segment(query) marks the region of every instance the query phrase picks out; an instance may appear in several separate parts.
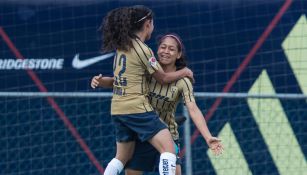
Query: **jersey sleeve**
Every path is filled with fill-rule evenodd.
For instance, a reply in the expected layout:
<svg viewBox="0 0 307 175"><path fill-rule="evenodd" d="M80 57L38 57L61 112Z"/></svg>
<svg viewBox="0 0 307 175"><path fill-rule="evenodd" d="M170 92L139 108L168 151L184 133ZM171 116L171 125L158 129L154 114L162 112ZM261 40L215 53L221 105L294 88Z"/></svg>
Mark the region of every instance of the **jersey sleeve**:
<svg viewBox="0 0 307 175"><path fill-rule="evenodd" d="M136 39L134 42L135 44L134 48L137 55L140 59L141 62L144 67L144 69L148 71L150 73L148 74L152 74L156 71L160 69L161 69L161 67L154 55L152 51L147 45L140 41L141 40Z"/></svg>
<svg viewBox="0 0 307 175"><path fill-rule="evenodd" d="M145 57L144 58L143 62L145 62L146 68L149 73L149 74L153 74L156 71L160 69L161 69L161 67L159 63L155 57L151 49L148 49L148 52L147 52Z"/></svg>
<svg viewBox="0 0 307 175"><path fill-rule="evenodd" d="M179 82L181 82L180 85L182 90L181 94L185 103L190 102L195 102L194 94L193 91L193 87L191 82L188 78L184 78Z"/></svg>

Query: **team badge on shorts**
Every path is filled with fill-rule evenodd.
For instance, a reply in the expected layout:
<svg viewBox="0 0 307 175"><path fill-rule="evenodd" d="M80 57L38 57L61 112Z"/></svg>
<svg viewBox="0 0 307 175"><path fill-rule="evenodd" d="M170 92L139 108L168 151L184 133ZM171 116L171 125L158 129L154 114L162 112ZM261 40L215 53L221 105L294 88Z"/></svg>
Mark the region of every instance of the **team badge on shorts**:
<svg viewBox="0 0 307 175"><path fill-rule="evenodd" d="M150 65L154 67L157 66L157 61L155 57L151 57L150 59L149 57L149 61Z"/></svg>

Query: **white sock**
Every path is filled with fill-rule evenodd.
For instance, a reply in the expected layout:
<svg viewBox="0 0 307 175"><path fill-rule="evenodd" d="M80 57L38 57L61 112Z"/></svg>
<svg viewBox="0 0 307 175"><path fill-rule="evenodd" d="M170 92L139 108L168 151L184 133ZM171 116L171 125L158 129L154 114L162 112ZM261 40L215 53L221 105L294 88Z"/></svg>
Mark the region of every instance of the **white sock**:
<svg viewBox="0 0 307 175"><path fill-rule="evenodd" d="M104 175L119 175L123 169L124 167L123 163L119 160L115 158L113 158L108 164L104 172Z"/></svg>
<svg viewBox="0 0 307 175"><path fill-rule="evenodd" d="M162 175L175 175L176 169L176 155L172 153L167 152L163 152L165 153L162 153L160 157L159 168L159 174Z"/></svg>

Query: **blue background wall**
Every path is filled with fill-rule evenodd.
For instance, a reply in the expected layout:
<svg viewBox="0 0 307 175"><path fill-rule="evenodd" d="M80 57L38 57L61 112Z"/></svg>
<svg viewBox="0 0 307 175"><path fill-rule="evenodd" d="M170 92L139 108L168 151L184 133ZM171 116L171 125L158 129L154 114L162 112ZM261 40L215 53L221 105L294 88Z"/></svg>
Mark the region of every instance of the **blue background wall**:
<svg viewBox="0 0 307 175"><path fill-rule="evenodd" d="M94 91L89 86L90 78L95 74L112 75L112 58L107 59L83 69L76 69L72 67L72 61L75 55L79 54L81 60L101 55L99 49L101 45L100 35L97 31L103 18L107 12L115 7L138 4L142 4L152 8L155 13L155 30L152 38L147 44L156 51L156 37L160 34L171 32L178 33L183 39L188 57L189 66L194 72L196 82L194 91L221 92L233 74L283 5L286 1L275 0L267 2L263 0L255 1L205 1L91 1L87 3L75 2L46 2L10 3L0 2L0 25L24 58L29 59L47 58L64 59L63 69L57 70L33 70L49 92L65 92ZM98 174L97 168L93 164L54 110L45 99L29 98L0 98L0 158L0 174ZM247 92L255 81L263 69L267 69L268 74L277 93L303 93L288 62L283 49L281 45L297 21L306 11L307 3L302 0L292 2L279 21L236 82L229 92ZM255 174L279 174L272 158L252 116L245 100L224 100L219 109L213 116L209 123L212 133L216 135L227 122L231 123L238 141L251 170ZM78 131L103 168L114 155L114 144L113 131L108 114L110 99L55 99L60 107ZM306 103L303 99L295 101L283 101L282 104L288 116L292 116L289 121L305 157L307 152L306 123ZM37 86L30 77L25 70L10 70L0 69L0 91L39 91ZM194 174L215 174L215 171L206 153L207 148L201 138L194 143L193 162ZM2 34L0 45L0 59L16 59L17 57L8 46ZM199 99L199 105L207 104L203 111L207 111L214 100L207 100ZM231 118L224 115L231 113ZM246 128L253 128L246 132Z"/></svg>

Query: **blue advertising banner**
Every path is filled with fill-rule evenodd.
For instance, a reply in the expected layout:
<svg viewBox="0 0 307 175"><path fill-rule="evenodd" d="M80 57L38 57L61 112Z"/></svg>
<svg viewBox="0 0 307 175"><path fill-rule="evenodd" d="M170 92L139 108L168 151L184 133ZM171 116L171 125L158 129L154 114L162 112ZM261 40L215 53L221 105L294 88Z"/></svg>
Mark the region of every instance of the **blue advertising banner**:
<svg viewBox="0 0 307 175"><path fill-rule="evenodd" d="M48 91L80 91L89 90L89 78L99 73L111 75L112 55L100 52L102 34L98 32L102 19L110 9L119 6L132 5L141 3L152 8L156 14L155 21L155 30L152 38L148 43L155 52L156 48L156 39L158 35L170 32L178 33L183 39L188 57L189 65L195 74L196 80L195 87L197 91L211 91L218 92L222 91L227 82L251 50L282 5L283 1L268 2L264 1L236 1L230 2L222 1L218 2L210 1L194 1L190 3L183 1L161 1L157 4L152 1L138 1L134 2L118 1L91 1L86 4L79 2L73 3L69 1L60 4L48 2L35 4L36 0L28 3L5 3L1 5L1 26L11 40L16 50L12 51L4 40L1 40L0 65L1 75L1 90L17 91L24 90L36 91L35 87L32 87L32 82L25 73L25 69L28 68L36 72L47 87ZM298 92L299 90L293 81L294 77L286 81L277 80L279 73L292 76L289 65L281 45L297 21L304 12L305 3L299 1L293 3L281 20L278 25L273 25L274 29L255 53L250 69L246 69L231 91L238 92L246 92L263 68L268 68L273 78L273 83L277 83L276 88L281 87L280 91L287 92ZM16 51L20 53L26 60L16 60ZM278 69L281 65L286 68ZM281 64L276 64L277 60ZM294 86L289 86L290 82Z"/></svg>

